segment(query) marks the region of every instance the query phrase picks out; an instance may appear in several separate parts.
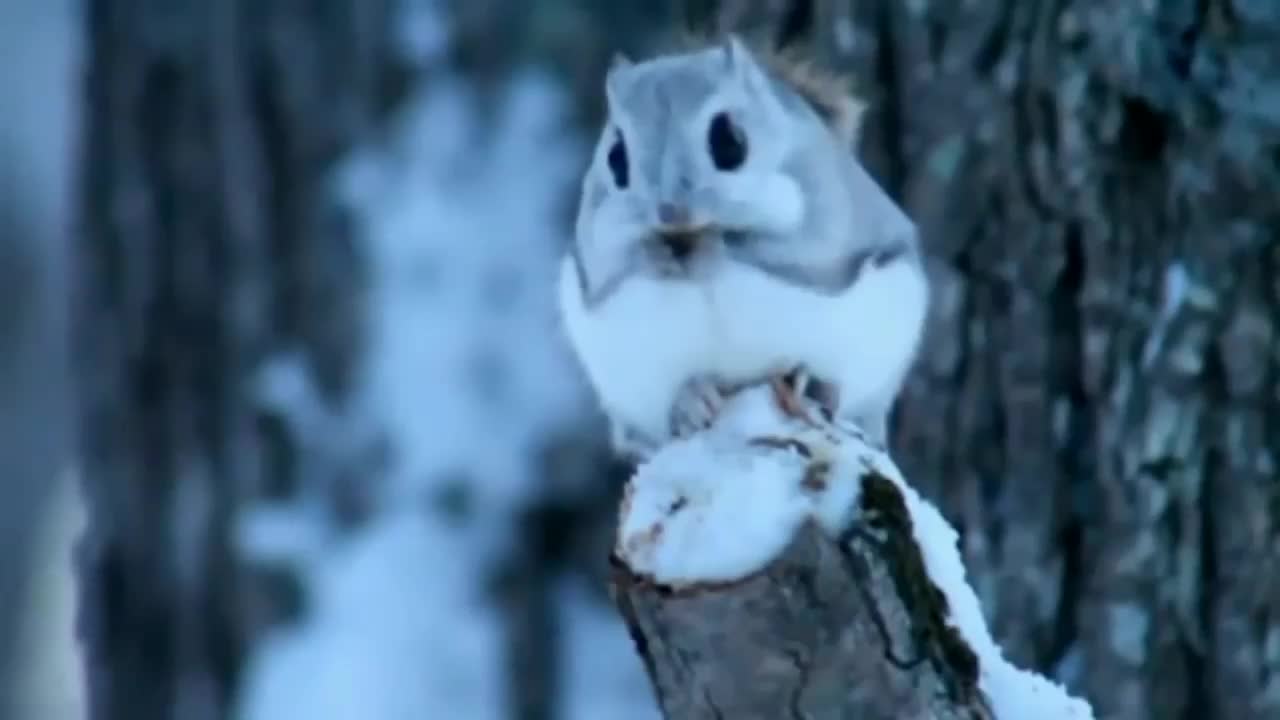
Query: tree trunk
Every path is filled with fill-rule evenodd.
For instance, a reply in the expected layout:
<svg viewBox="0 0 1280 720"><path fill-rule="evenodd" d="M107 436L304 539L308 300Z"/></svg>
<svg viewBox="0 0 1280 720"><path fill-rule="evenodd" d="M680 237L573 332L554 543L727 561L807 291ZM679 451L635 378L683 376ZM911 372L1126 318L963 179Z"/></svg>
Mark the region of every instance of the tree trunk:
<svg viewBox="0 0 1280 720"><path fill-rule="evenodd" d="M977 658L941 617L930 614L929 595L902 595L890 579L904 559L884 550L889 546L855 534L837 542L807 523L788 548L763 571L737 583L676 591L643 579L617 560L612 586L621 612L652 679L658 703L667 720L764 719L791 717L835 720L841 718L947 720L991 720L994 716L976 685Z"/></svg>
<svg viewBox="0 0 1280 720"><path fill-rule="evenodd" d="M231 530L236 511L251 502L294 496L310 451L286 420L263 408L253 391L262 366L295 352L326 407L341 411L359 352L359 261L347 232L331 212L325 174L334 158L367 132L398 90L389 45L388 1L327 4L238 0L158 4L136 0L93 0L87 4L88 60L82 239L77 249L77 375L81 383L80 461L90 525L80 547L80 632L87 658L91 717L100 720L195 720L225 717L249 642L285 601L232 551ZM328 473L351 472L352 457L329 461Z"/></svg>
<svg viewBox="0 0 1280 720"><path fill-rule="evenodd" d="M872 104L862 154L915 218L934 257L935 315L929 339L894 421L894 451L906 472L962 530L967 561L999 639L1017 661L1053 671L1095 704L1099 716L1127 720L1203 718L1259 719L1280 716L1280 552L1280 497L1276 452L1280 445L1280 209L1280 108L1271 79L1280 74L1280 5L1238 2L1107 3L1094 1L972 3L879 1L831 4L826 43L836 60L854 69Z"/></svg>

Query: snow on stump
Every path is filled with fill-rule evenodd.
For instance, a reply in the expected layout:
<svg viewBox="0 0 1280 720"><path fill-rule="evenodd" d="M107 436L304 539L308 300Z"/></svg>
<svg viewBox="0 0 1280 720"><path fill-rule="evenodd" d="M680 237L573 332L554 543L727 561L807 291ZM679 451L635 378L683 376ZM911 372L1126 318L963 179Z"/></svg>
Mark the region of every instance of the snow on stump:
<svg viewBox="0 0 1280 720"><path fill-rule="evenodd" d="M955 530L905 482L884 450L871 446L856 427L843 423L814 426L780 413L767 387L739 392L710 430L666 446L633 475L622 505L611 590L652 681L661 712L667 720L890 719L1091 720L1091 707L1042 676L1010 666L991 637L961 563Z"/></svg>

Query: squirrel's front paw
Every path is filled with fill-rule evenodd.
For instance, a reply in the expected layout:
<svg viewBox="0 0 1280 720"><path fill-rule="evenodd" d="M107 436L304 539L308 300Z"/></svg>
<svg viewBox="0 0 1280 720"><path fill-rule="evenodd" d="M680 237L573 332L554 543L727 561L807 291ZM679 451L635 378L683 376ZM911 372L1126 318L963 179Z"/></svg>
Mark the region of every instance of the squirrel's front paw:
<svg viewBox="0 0 1280 720"><path fill-rule="evenodd" d="M670 428L673 437L682 438L710 426L721 410L727 396L726 390L713 377L704 375L695 377L685 382L678 392L670 414Z"/></svg>

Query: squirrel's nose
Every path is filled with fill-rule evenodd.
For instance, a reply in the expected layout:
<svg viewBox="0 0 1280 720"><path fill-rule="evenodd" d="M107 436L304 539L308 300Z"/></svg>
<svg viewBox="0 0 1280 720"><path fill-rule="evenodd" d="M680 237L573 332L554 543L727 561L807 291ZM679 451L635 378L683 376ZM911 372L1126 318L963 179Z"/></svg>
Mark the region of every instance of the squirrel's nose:
<svg viewBox="0 0 1280 720"><path fill-rule="evenodd" d="M694 214L687 204L675 202L661 202L657 207L658 224L657 239L672 258L677 261L683 261L693 255L697 248L705 228L694 222Z"/></svg>
<svg viewBox="0 0 1280 720"><path fill-rule="evenodd" d="M688 207L684 205L668 202L663 202L658 205L657 212L659 223L665 226L686 226L691 224L692 215Z"/></svg>

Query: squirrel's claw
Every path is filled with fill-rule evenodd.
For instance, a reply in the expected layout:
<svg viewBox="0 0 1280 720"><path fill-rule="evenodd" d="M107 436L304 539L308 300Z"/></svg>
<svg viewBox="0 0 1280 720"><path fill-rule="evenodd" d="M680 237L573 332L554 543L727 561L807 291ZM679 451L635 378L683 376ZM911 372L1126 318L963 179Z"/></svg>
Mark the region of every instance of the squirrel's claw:
<svg viewBox="0 0 1280 720"><path fill-rule="evenodd" d="M727 392L716 379L709 376L699 376L690 379L683 384L672 408L669 420L672 436L678 438L686 437L710 426L719 414L727 397Z"/></svg>
<svg viewBox="0 0 1280 720"><path fill-rule="evenodd" d="M834 384L820 379L802 368L797 368L789 372L774 376L769 380L777 404L786 415L797 418L816 426L819 422L812 413L805 398L815 401L825 420L829 422L834 420L839 406L839 388Z"/></svg>
<svg viewBox="0 0 1280 720"><path fill-rule="evenodd" d="M811 414L804 398L812 378L802 370L797 369L784 374L772 376L769 382L774 395L775 401L784 414L801 420L811 425L818 426L818 422Z"/></svg>

